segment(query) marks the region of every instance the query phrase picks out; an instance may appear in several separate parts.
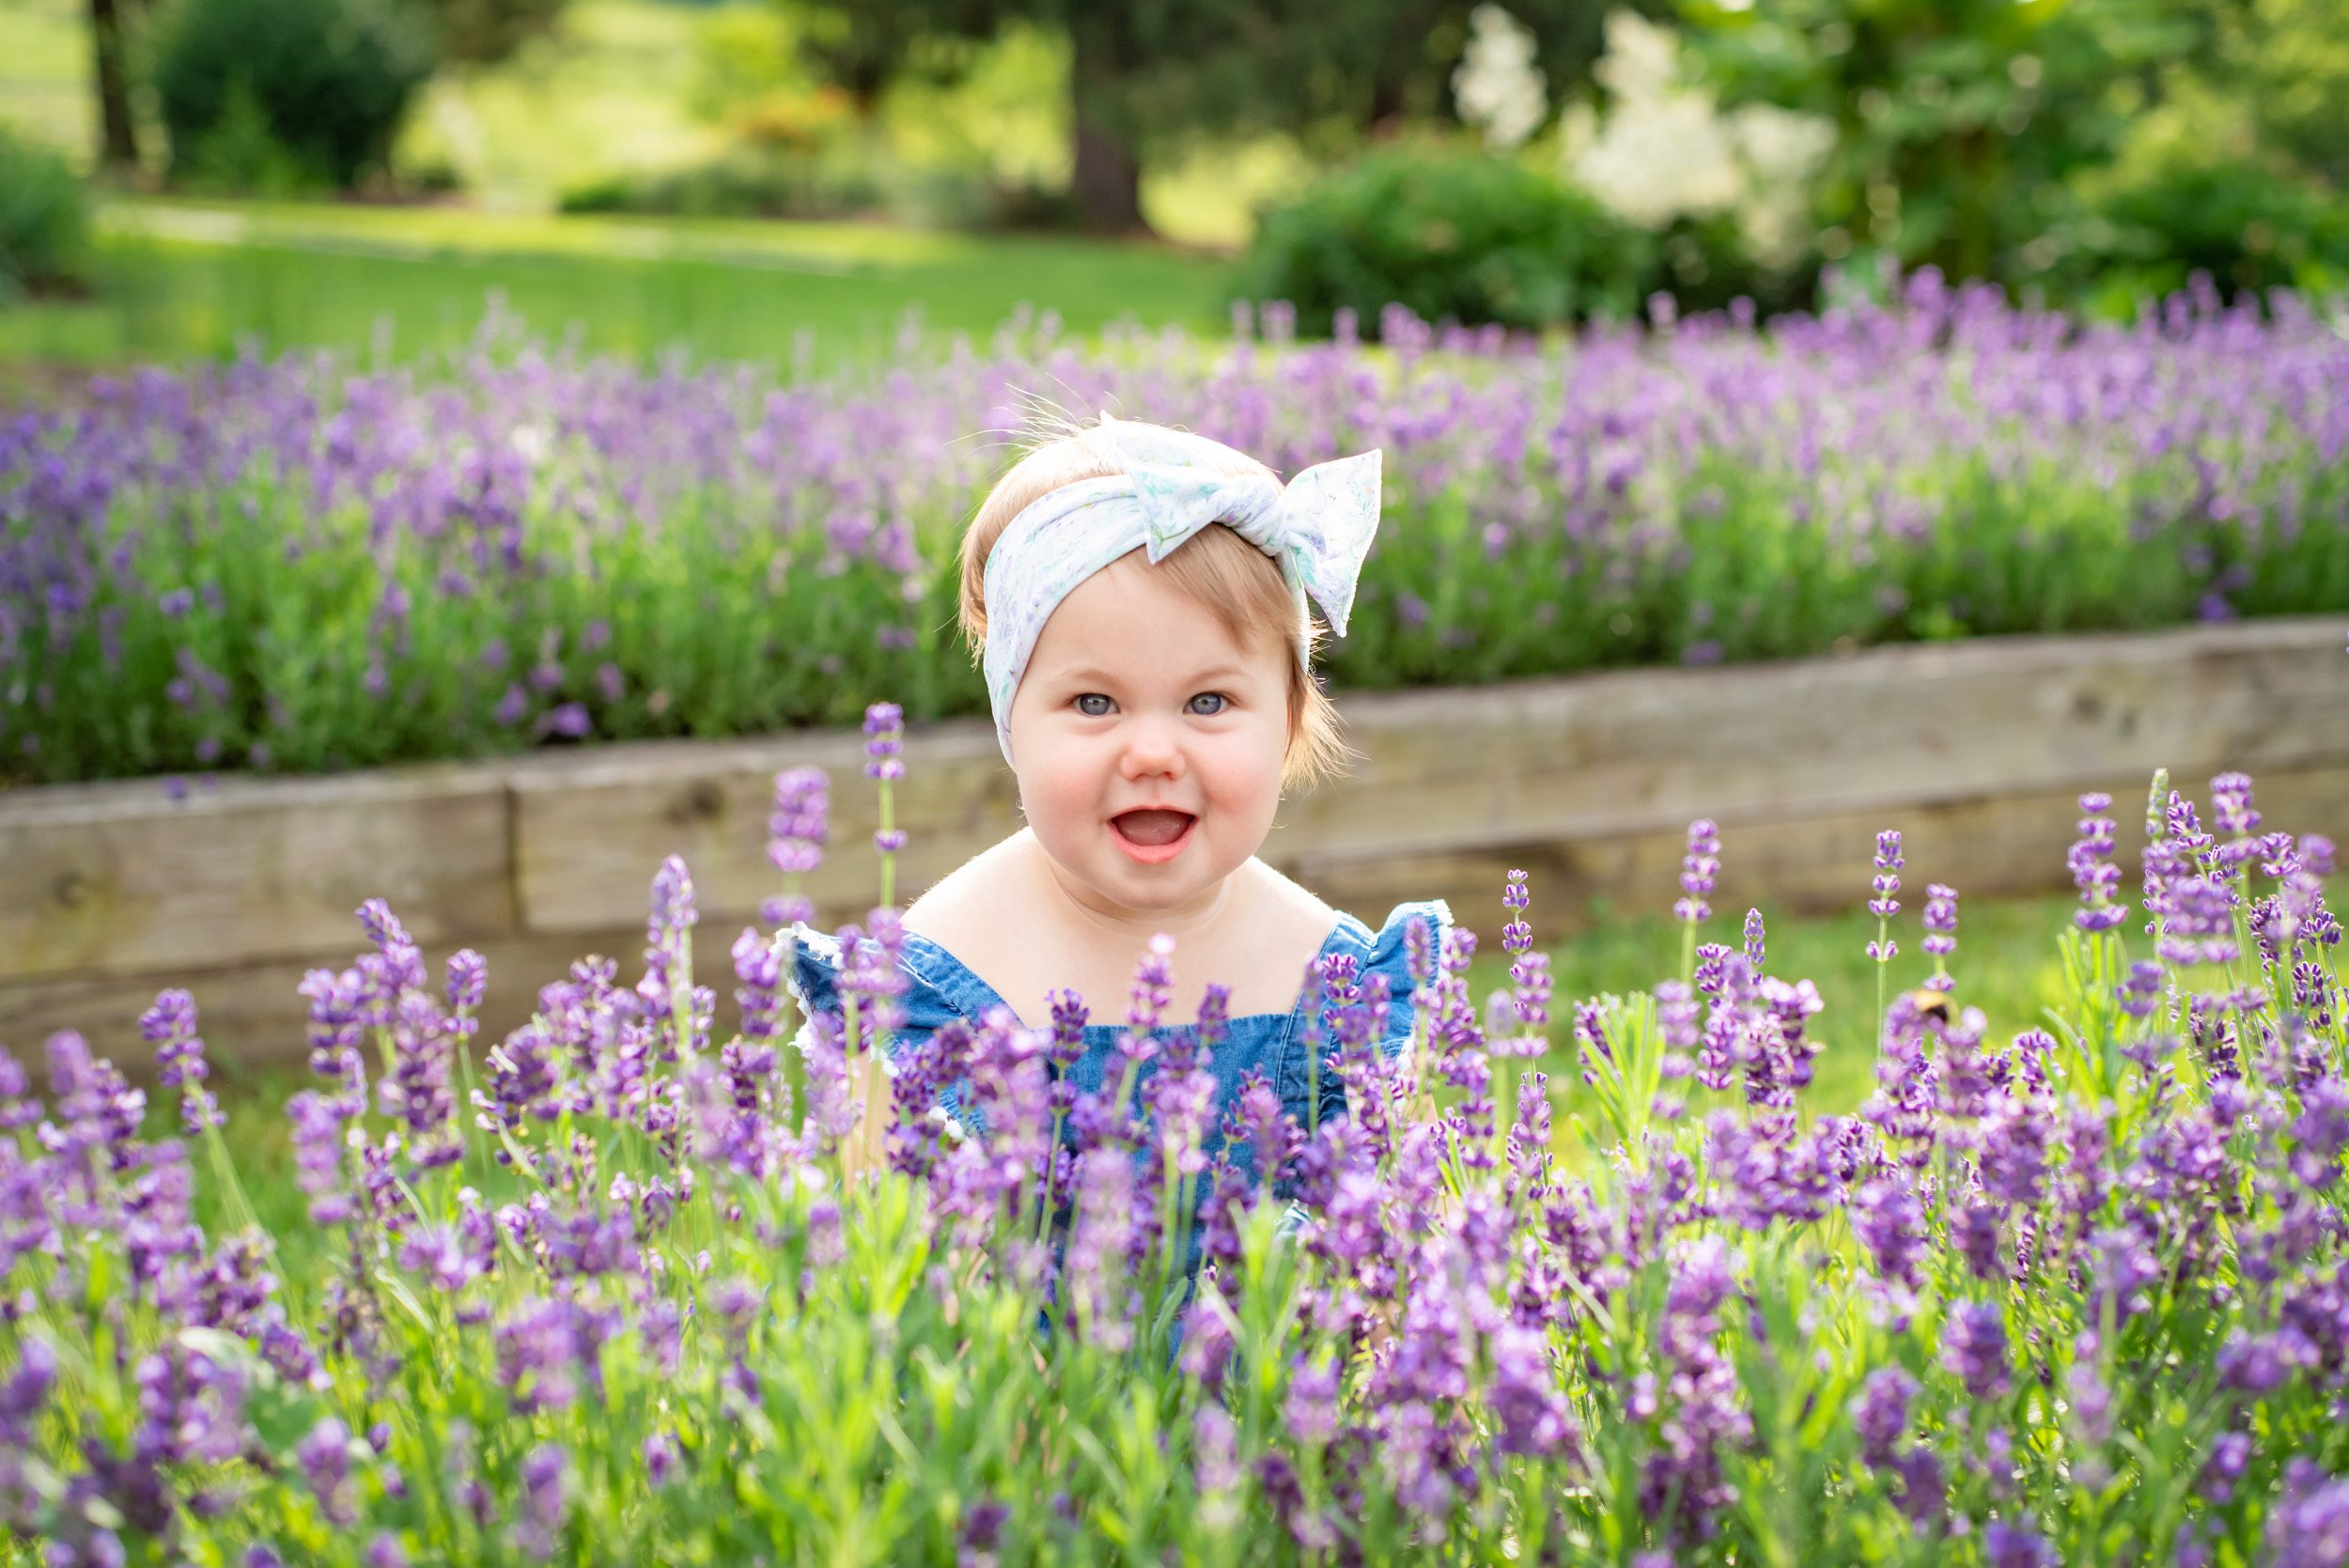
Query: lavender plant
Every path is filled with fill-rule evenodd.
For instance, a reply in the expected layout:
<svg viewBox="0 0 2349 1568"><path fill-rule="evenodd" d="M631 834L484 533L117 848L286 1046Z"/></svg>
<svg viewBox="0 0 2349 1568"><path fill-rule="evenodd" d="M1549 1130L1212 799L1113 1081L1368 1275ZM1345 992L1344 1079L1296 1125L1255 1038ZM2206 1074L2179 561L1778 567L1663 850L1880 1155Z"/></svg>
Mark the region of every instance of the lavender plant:
<svg viewBox="0 0 2349 1568"><path fill-rule="evenodd" d="M440 979L380 901L359 911L369 950L304 982L314 1082L288 1104L304 1219L270 1231L227 1186L235 1164L207 1078L192 1003L167 992L145 1020L178 1124L70 1033L47 1042L47 1096L0 1051L0 1556L40 1564L1006 1560L2042 1563L2102 1560L2336 1564L2349 1559L2348 1036L2327 840L2266 830L2243 776L2213 780L2210 819L2165 788L2145 853L2144 937L2114 918L2109 800L2084 797L2064 1004L1999 1041L1967 995L1950 890L1934 886L1925 928L1952 986L1899 996L1875 1018L1878 1090L1853 1117L1804 1113L1818 993L1768 971L1760 916L1646 997L1586 999L1556 1043L1521 874L1503 892L1513 983L1485 1028L1465 982L1472 938L1413 939L1414 1048L1392 1062L1376 1049L1381 985L1329 963L1316 1025L1349 1113L1299 1127L1264 1081L1212 1104L1222 994L1210 987L1197 1035L1159 1035L1176 952L1161 939L1136 976L1124 1072L1082 1094L1064 1079L1088 1015L1071 995L1035 1030L1003 1013L947 1026L881 1072L893 966L867 958L787 1048L782 935L752 927L733 945L739 1027L721 1042L714 990L692 977L692 883L675 860L655 877L642 978L590 957L541 990L536 1017L473 1063L481 964L459 953ZM817 780L779 778L775 863L797 876L826 838ZM1681 917L1698 923L1720 845L1697 824ZM842 949L887 955L902 928L884 907ZM950 1081L971 1086L963 1136L928 1108ZM224 1190L199 1186L187 1140L203 1140ZM873 764L886 786L891 715L878 712Z"/></svg>
<svg viewBox="0 0 2349 1568"><path fill-rule="evenodd" d="M1757 325L1745 314L1540 342L1387 319L1381 345L1294 342L1284 306L1244 312L1228 342L1128 330L1082 347L1036 323L821 380L677 364L652 375L535 340L493 318L474 350L427 368L365 369L321 354L97 380L80 405L0 416L0 780L58 781L232 768L313 770L616 737L738 734L857 719L856 691L891 690L913 719L985 710L980 686L950 640L953 540L1031 395L1049 394L1080 417L1105 407L1200 429L1291 470L1351 450L1383 449L1391 510L1330 674L1351 688L1473 681L1623 663L1795 657L1854 642L2127 627L2349 607L2349 345L2302 300L2225 309L2208 290L2171 299L2132 328L2082 326L1919 272L1892 300Z"/></svg>

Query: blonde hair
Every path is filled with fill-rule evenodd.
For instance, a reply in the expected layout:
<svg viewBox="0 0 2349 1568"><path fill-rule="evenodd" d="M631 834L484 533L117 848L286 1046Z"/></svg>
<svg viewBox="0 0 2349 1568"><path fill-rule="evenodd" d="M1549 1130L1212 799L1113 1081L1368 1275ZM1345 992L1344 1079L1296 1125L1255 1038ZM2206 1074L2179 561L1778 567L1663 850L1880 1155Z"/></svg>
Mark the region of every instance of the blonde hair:
<svg viewBox="0 0 2349 1568"><path fill-rule="evenodd" d="M1272 559L1227 526L1208 525L1157 564L1164 583L1207 609L1236 641L1251 644L1259 635L1275 635L1288 653L1288 740L1281 781L1284 789L1310 787L1341 772L1353 754L1344 741L1337 710L1306 666L1322 634L1309 613L1300 615L1294 592ZM1093 444L1087 428L1066 426L1043 433L998 481L980 505L962 538L958 621L975 662L984 653L987 627L984 576L988 556L1006 526L1032 503L1065 486L1122 474L1122 465ZM1267 466L1242 456L1233 471L1272 474Z"/></svg>

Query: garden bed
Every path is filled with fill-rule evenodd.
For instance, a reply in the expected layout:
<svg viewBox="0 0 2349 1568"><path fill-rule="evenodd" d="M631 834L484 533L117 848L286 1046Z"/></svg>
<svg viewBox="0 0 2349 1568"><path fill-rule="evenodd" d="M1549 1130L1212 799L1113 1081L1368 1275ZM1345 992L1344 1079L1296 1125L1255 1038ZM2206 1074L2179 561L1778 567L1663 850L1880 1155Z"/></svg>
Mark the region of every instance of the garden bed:
<svg viewBox="0 0 2349 1568"><path fill-rule="evenodd" d="M959 529L1042 392L1081 417L1101 409L1200 429L1291 471L1346 451L1383 453L1386 507L1347 634L1323 660L1335 688L1352 693L1648 666L1734 664L1967 636L2146 630L2205 620L2349 613L2349 347L2305 303L2279 296L2271 316L2184 297L2133 328L2082 326L1920 275L1896 303L1748 326L1719 318L1539 343L1389 318L1382 342L1295 343L1269 304L1257 335L1220 341L1128 332L1072 346L1046 321L942 351L910 341L884 363L822 379L747 365L639 367L548 346L501 318L454 361L368 371L327 353L93 382L81 407L0 420L0 783L67 784L197 771L309 774L616 741L757 736L849 722L879 692L921 721L982 714L983 688L952 629Z"/></svg>
<svg viewBox="0 0 2349 1568"><path fill-rule="evenodd" d="M1843 907L1867 881L1875 829L1905 829L1913 880L1946 879L1973 893L2040 892L2061 875L2077 792L2103 788L2126 803L2158 766L2190 784L2230 767L2253 773L2269 815L2316 832L2349 831L2349 618L2317 616L2131 635L1999 639L1864 650L1842 658L1711 669L1619 672L1465 689L1347 695L1341 704L1362 761L1350 778L1285 805L1265 856L1339 905L1374 917L1401 898L1444 895L1473 923L1494 908L1505 868L1533 869L1548 930L1571 929L1613 907L1662 904L1672 887L1688 819L1703 814L1735 831L1717 902L1791 910ZM834 730L764 740L640 743L306 780L225 778L173 798L156 782L50 786L0 795L0 1040L23 1048L67 1026L130 1058L135 1015L161 986L187 986L225 1055L285 1061L303 1048L302 971L350 958L362 900L385 896L431 955L470 944L489 956L493 982L484 1019L493 1033L521 1020L538 986L589 949L633 959L644 939L646 877L667 853L693 866L708 942L721 946L775 888L759 849L775 771L813 764L834 777L833 842L860 844L875 827L857 733ZM911 833L899 881L908 897L1017 825L1012 784L983 721L915 726L895 820ZM808 887L827 921L859 917L874 894L860 856L832 856Z"/></svg>

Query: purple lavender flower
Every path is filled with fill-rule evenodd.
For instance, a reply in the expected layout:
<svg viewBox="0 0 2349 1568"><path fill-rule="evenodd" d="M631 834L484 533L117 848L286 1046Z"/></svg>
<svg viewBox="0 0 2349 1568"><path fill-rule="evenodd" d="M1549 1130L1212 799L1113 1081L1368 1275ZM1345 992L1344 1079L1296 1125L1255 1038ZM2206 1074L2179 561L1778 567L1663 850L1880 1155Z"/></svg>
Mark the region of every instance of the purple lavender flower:
<svg viewBox="0 0 2349 1568"><path fill-rule="evenodd" d="M1283 1405L1283 1422L1293 1441L1309 1449L1327 1445L1336 1436L1339 1421L1339 1378L1335 1370L1318 1363L1297 1366L1292 1372Z"/></svg>
<svg viewBox="0 0 2349 1568"><path fill-rule="evenodd" d="M306 1089L290 1097L286 1108L290 1120L298 1182L309 1201L308 1213L313 1223L331 1227L348 1221L356 1211L346 1186L343 1156L345 1125L357 1110L347 1098L328 1096Z"/></svg>
<svg viewBox="0 0 2349 1568"><path fill-rule="evenodd" d="M1437 959L1432 925L1423 916L1412 916L1407 925L1405 934L1406 941L1407 970L1414 984L1415 991L1427 989L1435 979Z"/></svg>
<svg viewBox="0 0 2349 1568"><path fill-rule="evenodd" d="M196 1009L191 994L182 989L167 989L159 993L153 1005L139 1020L143 1037L155 1047L161 1086L181 1089L181 1126L192 1137L222 1125L225 1119L216 1099L206 1085L209 1070L204 1043L196 1033Z"/></svg>
<svg viewBox="0 0 2349 1568"><path fill-rule="evenodd" d="M1088 1343L1112 1353L1121 1353L1132 1344L1133 1314L1139 1304L1126 1265L1135 1233L1137 1187L1134 1161L1125 1149L1112 1145L1089 1149L1080 1157L1077 1185L1081 1196L1064 1276L1068 1284L1068 1300L1081 1336Z"/></svg>
<svg viewBox="0 0 2349 1568"><path fill-rule="evenodd" d="M2155 912L2162 929L2156 951L2165 961L2174 964L2229 964L2238 955L2233 928L2233 897L2222 883L2197 876L2183 876L2168 880L2158 896Z"/></svg>
<svg viewBox="0 0 2349 1568"><path fill-rule="evenodd" d="M21 1063L4 1048L0 1046L0 1132L7 1132L34 1125L42 1119L40 1101L30 1094L30 1080Z"/></svg>
<svg viewBox="0 0 2349 1568"><path fill-rule="evenodd" d="M1494 1374L1488 1395L1498 1431L1495 1442L1496 1452L1540 1460L1563 1452L1571 1453L1579 1444L1579 1426L1553 1369L1545 1335L1540 1330L1510 1323L1496 1331L1492 1343Z"/></svg>
<svg viewBox="0 0 2349 1568"><path fill-rule="evenodd" d="M569 1507L569 1467L567 1454L558 1444L549 1442L534 1448L524 1456L520 1472L521 1494L514 1535L516 1545L534 1557L543 1558L553 1554Z"/></svg>
<svg viewBox="0 0 2349 1568"><path fill-rule="evenodd" d="M649 1484L656 1490L665 1487L676 1473L681 1463L681 1452L674 1435L664 1431L657 1431L647 1436L642 1446L642 1459Z"/></svg>
<svg viewBox="0 0 2349 1568"><path fill-rule="evenodd" d="M2158 1001L2165 976L2164 969L2155 962L2139 960L2132 964L2129 974L2119 988L2119 1003L2123 1013L2133 1018L2142 1019L2152 1015Z"/></svg>
<svg viewBox="0 0 2349 1568"><path fill-rule="evenodd" d="M659 1013L666 1014L686 984L690 969L691 932L697 919L693 884L684 860L674 855L665 858L651 884L649 919L647 923L646 984L654 987L646 999Z"/></svg>
<svg viewBox="0 0 2349 1568"><path fill-rule="evenodd" d="M1692 924L1704 921L1710 914L1709 899L1719 876L1720 842L1716 825L1710 819L1699 818L1689 823L1681 877L1683 896L1674 903L1673 913L1677 920Z"/></svg>
<svg viewBox="0 0 2349 1568"><path fill-rule="evenodd" d="M972 1504L963 1516L957 1568L986 1568L994 1561L1003 1528L1011 1516L1009 1507L995 1499L983 1497Z"/></svg>
<svg viewBox="0 0 2349 1568"><path fill-rule="evenodd" d="M1898 830L1886 830L1878 833L1875 860L1875 875L1872 883L1874 896L1868 907L1870 912L1882 920L1897 914L1900 907L1895 897L1900 888L1899 873L1903 866L1902 835Z"/></svg>
<svg viewBox="0 0 2349 1568"><path fill-rule="evenodd" d="M783 925L814 918L814 905L797 893L798 879L818 868L829 833L829 780L819 768L797 768L779 771L774 778L774 800L770 818L768 853L770 862L786 878L786 894L762 906L761 918L770 924Z"/></svg>
<svg viewBox="0 0 2349 1568"><path fill-rule="evenodd" d="M863 721L867 777L885 784L902 780L905 773L901 757L904 728L902 709L896 704L879 703L868 706Z"/></svg>
<svg viewBox="0 0 2349 1568"><path fill-rule="evenodd" d="M1522 917L1530 903L1526 871L1514 869L1508 872L1502 900L1504 908L1513 916L1504 925L1502 935L1503 949L1514 955L1520 955L1530 951L1532 945L1532 933L1530 924Z"/></svg>
<svg viewBox="0 0 2349 1568"><path fill-rule="evenodd" d="M351 1435L342 1421L331 1416L321 1419L296 1447L296 1458L327 1519L341 1528L350 1528L357 1519L356 1498L351 1480L350 1461Z"/></svg>
<svg viewBox="0 0 2349 1568"><path fill-rule="evenodd" d="M2252 807L2252 779L2244 773L2229 771L2211 779L2212 805L2218 831L2240 845L2254 836L2262 819L2261 814ZM2231 858L2238 861L2246 857L2247 852L2239 851Z"/></svg>
<svg viewBox="0 0 2349 1568"><path fill-rule="evenodd" d="M1863 1185L1854 1196L1850 1212L1854 1233L1874 1258L1879 1278L1913 1288L1920 1282L1920 1265L1926 1250L1922 1207L1907 1184L1887 1177L1878 1177Z"/></svg>
<svg viewBox="0 0 2349 1568"><path fill-rule="evenodd" d="M1899 873L1903 865L1901 832L1888 829L1877 835L1871 899L1867 909L1879 920L1879 936L1867 944L1867 957L1882 966L1898 954L1898 944L1886 934L1885 925L1901 908L1896 897L1900 885Z"/></svg>
<svg viewBox="0 0 2349 1568"><path fill-rule="evenodd" d="M2002 1309L1994 1303L1960 1301L1952 1306L1943 1323L1942 1356L1943 1363L1976 1399L1994 1398L2008 1387L2007 1338Z"/></svg>
<svg viewBox="0 0 2349 1568"><path fill-rule="evenodd" d="M462 949L452 955L447 962L445 993L448 1008L460 1016L469 1014L480 1007L486 997L487 978L487 962L483 955L471 949Z"/></svg>
<svg viewBox="0 0 2349 1568"><path fill-rule="evenodd" d="M2253 1453L2253 1445L2248 1434L2231 1431L2222 1433L2214 1440L2197 1483L2197 1489L2206 1500L2217 1506L2224 1506L2232 1499L2236 1486L2248 1471Z"/></svg>
<svg viewBox="0 0 2349 1568"><path fill-rule="evenodd" d="M1749 967L1755 975L1766 973L1765 924L1759 908L1750 908L1745 918L1743 929L1744 953Z"/></svg>
<svg viewBox="0 0 2349 1568"><path fill-rule="evenodd" d="M1886 1367L1869 1374L1851 1405L1852 1427L1859 1435L1862 1458L1871 1466L1880 1467L1890 1464L1899 1442L1906 1436L1910 1404L1921 1389L1917 1381L1900 1367Z"/></svg>
<svg viewBox="0 0 2349 1568"><path fill-rule="evenodd" d="M1984 1528L1983 1552L1986 1568L2058 1568L2061 1559L2051 1545L2029 1528L2001 1519L1994 1519Z"/></svg>
<svg viewBox="0 0 2349 1568"><path fill-rule="evenodd" d="M2077 927L2091 934L2114 929L2126 919L2126 909L2115 901L2121 872L2110 861L2116 847L2116 824L2107 814L2112 805L2110 795L2092 791L2077 798L2082 815L2077 824L2077 837L2066 856L2083 908L2073 916Z"/></svg>
<svg viewBox="0 0 2349 1568"><path fill-rule="evenodd" d="M2311 1460L2296 1456L2287 1462L2281 1493L2267 1523L2266 1545L2271 1568L2334 1568L2349 1560L2349 1482L2326 1475Z"/></svg>
<svg viewBox="0 0 2349 1568"><path fill-rule="evenodd" d="M1497 1050L1503 1040L1517 1035L1520 1045L1516 1054L1539 1055L1545 1042L1543 1032L1549 1025L1553 986L1548 953L1525 952L1512 965L1510 1000L1516 1021L1524 1027L1523 1032L1514 1030L1498 1034L1488 1030L1488 1041Z"/></svg>
<svg viewBox="0 0 2349 1568"><path fill-rule="evenodd" d="M1940 959L1954 952L1958 896L1956 890L1942 884L1928 884L1926 903L1922 914L1922 924L1927 934L1921 943L1922 951L1928 955Z"/></svg>

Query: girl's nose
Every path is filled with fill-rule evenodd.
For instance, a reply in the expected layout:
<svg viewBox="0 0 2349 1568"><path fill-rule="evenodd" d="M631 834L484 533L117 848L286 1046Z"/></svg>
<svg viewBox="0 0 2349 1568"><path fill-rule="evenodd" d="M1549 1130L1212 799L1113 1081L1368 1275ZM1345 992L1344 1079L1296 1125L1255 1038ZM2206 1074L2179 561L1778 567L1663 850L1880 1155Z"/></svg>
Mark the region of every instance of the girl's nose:
<svg viewBox="0 0 2349 1568"><path fill-rule="evenodd" d="M1142 719L1128 725L1121 755L1121 774L1128 780L1156 776L1179 778L1185 769L1178 724L1154 719Z"/></svg>

